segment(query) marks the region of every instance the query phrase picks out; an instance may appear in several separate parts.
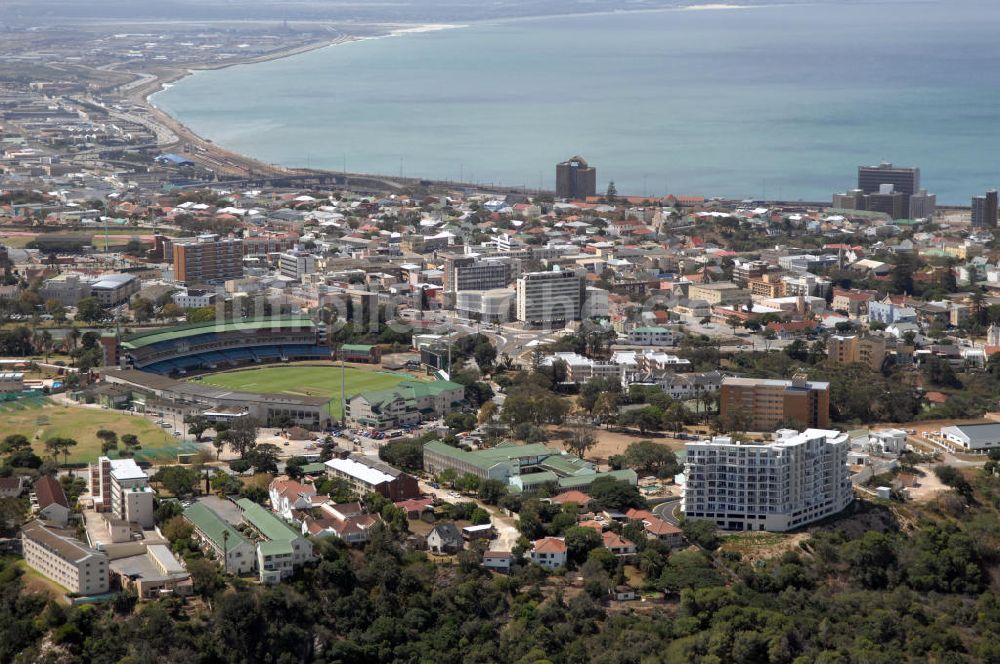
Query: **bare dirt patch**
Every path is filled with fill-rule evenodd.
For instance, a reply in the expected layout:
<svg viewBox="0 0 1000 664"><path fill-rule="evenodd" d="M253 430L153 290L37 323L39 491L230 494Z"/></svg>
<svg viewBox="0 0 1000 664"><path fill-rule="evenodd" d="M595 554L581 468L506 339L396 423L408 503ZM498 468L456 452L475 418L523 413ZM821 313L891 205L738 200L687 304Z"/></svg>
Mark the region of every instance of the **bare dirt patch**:
<svg viewBox="0 0 1000 664"><path fill-rule="evenodd" d="M643 435L636 432L617 430L611 430L595 427L592 430L597 439L597 443L586 455L589 460L604 462L611 456L623 454L630 444L642 440L650 440L656 443L664 445L675 451L683 450L685 442L668 436L662 433L651 432ZM564 441L568 439L571 434L570 430L555 426L550 426L547 430L549 437L549 442L564 446Z"/></svg>

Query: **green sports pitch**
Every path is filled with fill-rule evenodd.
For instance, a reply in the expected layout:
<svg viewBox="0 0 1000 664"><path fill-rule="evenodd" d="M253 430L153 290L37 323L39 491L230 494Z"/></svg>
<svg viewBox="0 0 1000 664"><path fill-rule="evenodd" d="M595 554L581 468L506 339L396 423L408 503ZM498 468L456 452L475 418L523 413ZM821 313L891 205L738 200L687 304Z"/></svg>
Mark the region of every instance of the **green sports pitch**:
<svg viewBox="0 0 1000 664"><path fill-rule="evenodd" d="M206 375L191 379L194 382L241 391L264 393L281 393L314 397L318 396L330 398L330 412L333 417L341 417L341 368L337 366L282 366L240 370ZM344 384L347 396L351 397L362 391L386 389L413 378L404 374L346 368Z"/></svg>

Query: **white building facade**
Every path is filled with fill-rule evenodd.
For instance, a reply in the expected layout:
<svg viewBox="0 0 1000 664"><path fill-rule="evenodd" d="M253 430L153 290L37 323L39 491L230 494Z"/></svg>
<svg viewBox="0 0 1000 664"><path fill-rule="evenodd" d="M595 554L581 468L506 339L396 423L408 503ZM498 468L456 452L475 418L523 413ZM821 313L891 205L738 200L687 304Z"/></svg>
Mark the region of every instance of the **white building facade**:
<svg viewBox="0 0 1000 664"><path fill-rule="evenodd" d="M710 520L722 529L779 532L797 528L843 510L854 499L847 462L849 440L847 435L833 430L808 429L801 433L789 430L778 430L775 441L761 444L743 444L726 437L686 444L687 457L681 507L686 517Z"/></svg>

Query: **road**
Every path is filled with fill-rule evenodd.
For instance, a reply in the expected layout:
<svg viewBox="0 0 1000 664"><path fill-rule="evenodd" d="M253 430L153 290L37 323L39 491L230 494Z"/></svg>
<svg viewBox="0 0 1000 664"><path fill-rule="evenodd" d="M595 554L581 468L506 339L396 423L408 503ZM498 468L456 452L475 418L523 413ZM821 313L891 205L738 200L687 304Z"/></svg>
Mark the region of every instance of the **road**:
<svg viewBox="0 0 1000 664"><path fill-rule="evenodd" d="M663 502L658 504L651 509L653 515L663 520L676 526L679 526L679 522L673 513L675 508L680 507L681 497L672 497Z"/></svg>

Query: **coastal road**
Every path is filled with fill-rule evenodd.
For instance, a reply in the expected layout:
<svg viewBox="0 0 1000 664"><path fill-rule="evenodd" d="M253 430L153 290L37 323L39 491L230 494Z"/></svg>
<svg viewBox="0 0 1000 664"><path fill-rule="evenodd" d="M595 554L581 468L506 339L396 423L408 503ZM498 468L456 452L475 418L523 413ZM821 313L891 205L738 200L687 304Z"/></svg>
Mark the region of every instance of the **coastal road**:
<svg viewBox="0 0 1000 664"><path fill-rule="evenodd" d="M679 526L679 521L674 514L674 510L680 506L681 497L672 497L661 503L656 505L651 510L654 515L675 526Z"/></svg>

